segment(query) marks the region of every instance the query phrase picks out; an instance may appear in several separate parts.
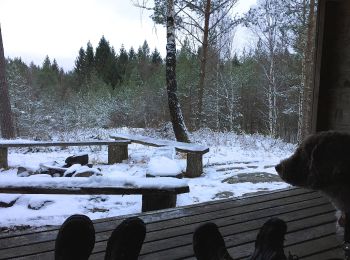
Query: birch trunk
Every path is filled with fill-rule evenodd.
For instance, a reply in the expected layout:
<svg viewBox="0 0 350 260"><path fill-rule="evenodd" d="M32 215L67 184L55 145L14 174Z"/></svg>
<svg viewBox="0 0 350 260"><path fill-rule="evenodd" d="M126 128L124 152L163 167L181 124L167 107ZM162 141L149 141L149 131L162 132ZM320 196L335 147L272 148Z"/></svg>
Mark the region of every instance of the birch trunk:
<svg viewBox="0 0 350 260"><path fill-rule="evenodd" d="M176 72L176 44L175 39L174 8L174 4L173 0L167 0L167 34L166 57L166 79L169 109L174 132L176 137L177 141L186 142L190 142L187 131L184 121L179 101L176 93L177 89Z"/></svg>

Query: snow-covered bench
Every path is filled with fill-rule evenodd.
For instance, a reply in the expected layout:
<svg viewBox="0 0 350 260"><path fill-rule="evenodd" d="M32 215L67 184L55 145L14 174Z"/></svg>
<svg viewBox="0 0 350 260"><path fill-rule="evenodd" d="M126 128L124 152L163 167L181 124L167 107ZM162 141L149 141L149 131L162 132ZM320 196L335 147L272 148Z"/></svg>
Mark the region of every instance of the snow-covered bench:
<svg viewBox="0 0 350 260"><path fill-rule="evenodd" d="M70 142L38 142L40 141L24 142L13 141L11 140L7 141L2 140L0 143L0 168L8 168L8 148L35 147L45 147L58 146L62 147L75 146L87 146L108 145L108 164L112 164L121 162L126 158L128 158L128 146L131 142L128 140L121 140L99 141L92 141Z"/></svg>
<svg viewBox="0 0 350 260"><path fill-rule="evenodd" d="M109 136L112 138L118 140L129 140L134 143L157 147L166 147L164 146L174 147L178 152L182 152L187 154L187 160L186 177L198 177L202 174L203 170L203 160L202 158L205 153L209 152L209 148L207 147L195 144L166 140L156 139L148 137L138 135L118 134Z"/></svg>
<svg viewBox="0 0 350 260"><path fill-rule="evenodd" d="M127 177L123 178L118 177L96 176L92 177L78 177L74 178L66 177L48 178L30 177L0 178L0 193L21 194L49 194L82 195L142 195L142 212L176 207L176 194L189 193L189 187L186 181L170 177L154 178Z"/></svg>

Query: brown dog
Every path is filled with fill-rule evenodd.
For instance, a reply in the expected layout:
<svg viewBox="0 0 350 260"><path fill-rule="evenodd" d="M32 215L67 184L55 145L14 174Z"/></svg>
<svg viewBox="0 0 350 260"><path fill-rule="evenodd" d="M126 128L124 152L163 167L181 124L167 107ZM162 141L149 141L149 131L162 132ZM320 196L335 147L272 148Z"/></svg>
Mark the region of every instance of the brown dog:
<svg viewBox="0 0 350 260"><path fill-rule="evenodd" d="M350 134L339 132L330 131L328 132L320 132L314 135L309 136L299 147L292 156L280 162L275 168L282 179L286 182L292 185L321 191L326 194L337 208L343 212L350 213Z"/></svg>

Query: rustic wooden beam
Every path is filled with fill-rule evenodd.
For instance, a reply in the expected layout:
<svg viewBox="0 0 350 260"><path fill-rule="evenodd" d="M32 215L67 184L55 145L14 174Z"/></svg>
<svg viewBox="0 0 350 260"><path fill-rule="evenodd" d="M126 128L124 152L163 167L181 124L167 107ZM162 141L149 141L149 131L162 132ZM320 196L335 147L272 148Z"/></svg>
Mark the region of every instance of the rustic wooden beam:
<svg viewBox="0 0 350 260"><path fill-rule="evenodd" d="M203 155L202 154L194 153L187 153L187 164L185 176L191 178L198 177L202 174L203 170L203 164L202 159Z"/></svg>
<svg viewBox="0 0 350 260"><path fill-rule="evenodd" d="M8 141L4 142L0 142L0 148L7 148L11 147L15 148L15 147L19 148L24 147L41 147L62 146L86 146L107 145L123 145L132 143L128 140L112 140L110 141L86 141L70 142L52 141L45 142L47 141L40 142L42 141L34 142L25 142L21 143L17 142L10 142Z"/></svg>
<svg viewBox="0 0 350 260"><path fill-rule="evenodd" d="M333 130L350 132L350 66L350 36L349 32L350 20L350 1L346 0L320 0L318 6L317 34L316 53L315 85L314 90L313 119L313 132Z"/></svg>
<svg viewBox="0 0 350 260"><path fill-rule="evenodd" d="M162 193L144 194L142 197L142 212L152 211L157 210L176 207L177 194L170 192L164 192Z"/></svg>
<svg viewBox="0 0 350 260"><path fill-rule="evenodd" d="M21 186L19 187L0 187L0 193L21 194L48 194L81 195L125 195L142 195L155 194L159 195L166 194L180 194L189 192L189 187L187 186L172 188L167 188L163 189L153 188L119 187L66 187L62 188L40 187Z"/></svg>
<svg viewBox="0 0 350 260"><path fill-rule="evenodd" d="M8 148L4 147L5 148L0 148L0 169L2 168L7 169L8 167Z"/></svg>
<svg viewBox="0 0 350 260"><path fill-rule="evenodd" d="M0 142L0 168L8 168L8 148L35 147L46 147L57 146L61 147L78 146L89 146L104 145L108 145L108 164L119 163L128 158L128 145L132 142L128 140L115 140L113 141L90 141L68 142L23 142L23 143L7 141L5 142Z"/></svg>
<svg viewBox="0 0 350 260"><path fill-rule="evenodd" d="M115 145L108 145L108 164L111 164L120 163L124 160L127 160L128 158L128 143L122 145L121 144Z"/></svg>
<svg viewBox="0 0 350 260"><path fill-rule="evenodd" d="M142 195L142 212L157 210L176 207L176 202L177 194L188 193L190 188L187 185L182 187L161 189L151 188L138 188L116 187L101 187L97 188L83 187L75 188L77 187L58 188L36 187L0 187L0 193L21 194L47 194L70 195Z"/></svg>

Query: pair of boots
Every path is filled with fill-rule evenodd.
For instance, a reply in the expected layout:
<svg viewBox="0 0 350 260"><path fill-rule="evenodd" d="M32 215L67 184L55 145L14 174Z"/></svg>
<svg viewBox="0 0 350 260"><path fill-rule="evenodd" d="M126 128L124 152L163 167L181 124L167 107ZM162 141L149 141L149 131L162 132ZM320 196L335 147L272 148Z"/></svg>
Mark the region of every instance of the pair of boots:
<svg viewBox="0 0 350 260"><path fill-rule="evenodd" d="M276 218L272 218L266 222L261 228L257 236L255 243L255 250L253 254L250 258L250 260L294 260L299 258L291 255L287 258L284 252L284 239L287 229L287 225L283 220ZM193 238L193 246L195 254L198 260L234 260L229 254L226 248L224 240L217 227L214 223L207 223L196 229Z"/></svg>
<svg viewBox="0 0 350 260"><path fill-rule="evenodd" d="M81 215L72 215L62 225L57 236L55 246L55 260L87 260L91 254L95 243L95 230L92 222L87 216ZM105 256L105 260L115 259L124 260L137 260L146 234L146 228L144 222L138 218L130 218L123 221L112 233L108 241ZM255 250L250 260L287 260L283 248L284 237L287 230L285 222L276 218L274 218L267 221L259 231L255 244ZM217 226L213 223L207 223L197 228L193 236L193 247L197 260L230 260L232 259L227 251L224 240L219 231ZM287 259L297 259L291 256Z"/></svg>
<svg viewBox="0 0 350 260"><path fill-rule="evenodd" d="M72 215L64 222L59 231L55 243L55 260L87 260L91 254L95 243L95 230L92 222L86 215ZM134 217L136 218L128 218L115 228L108 240L105 256L105 260L113 260L117 259L124 260L135 260L138 258L146 233L146 228L144 223L141 219Z"/></svg>

